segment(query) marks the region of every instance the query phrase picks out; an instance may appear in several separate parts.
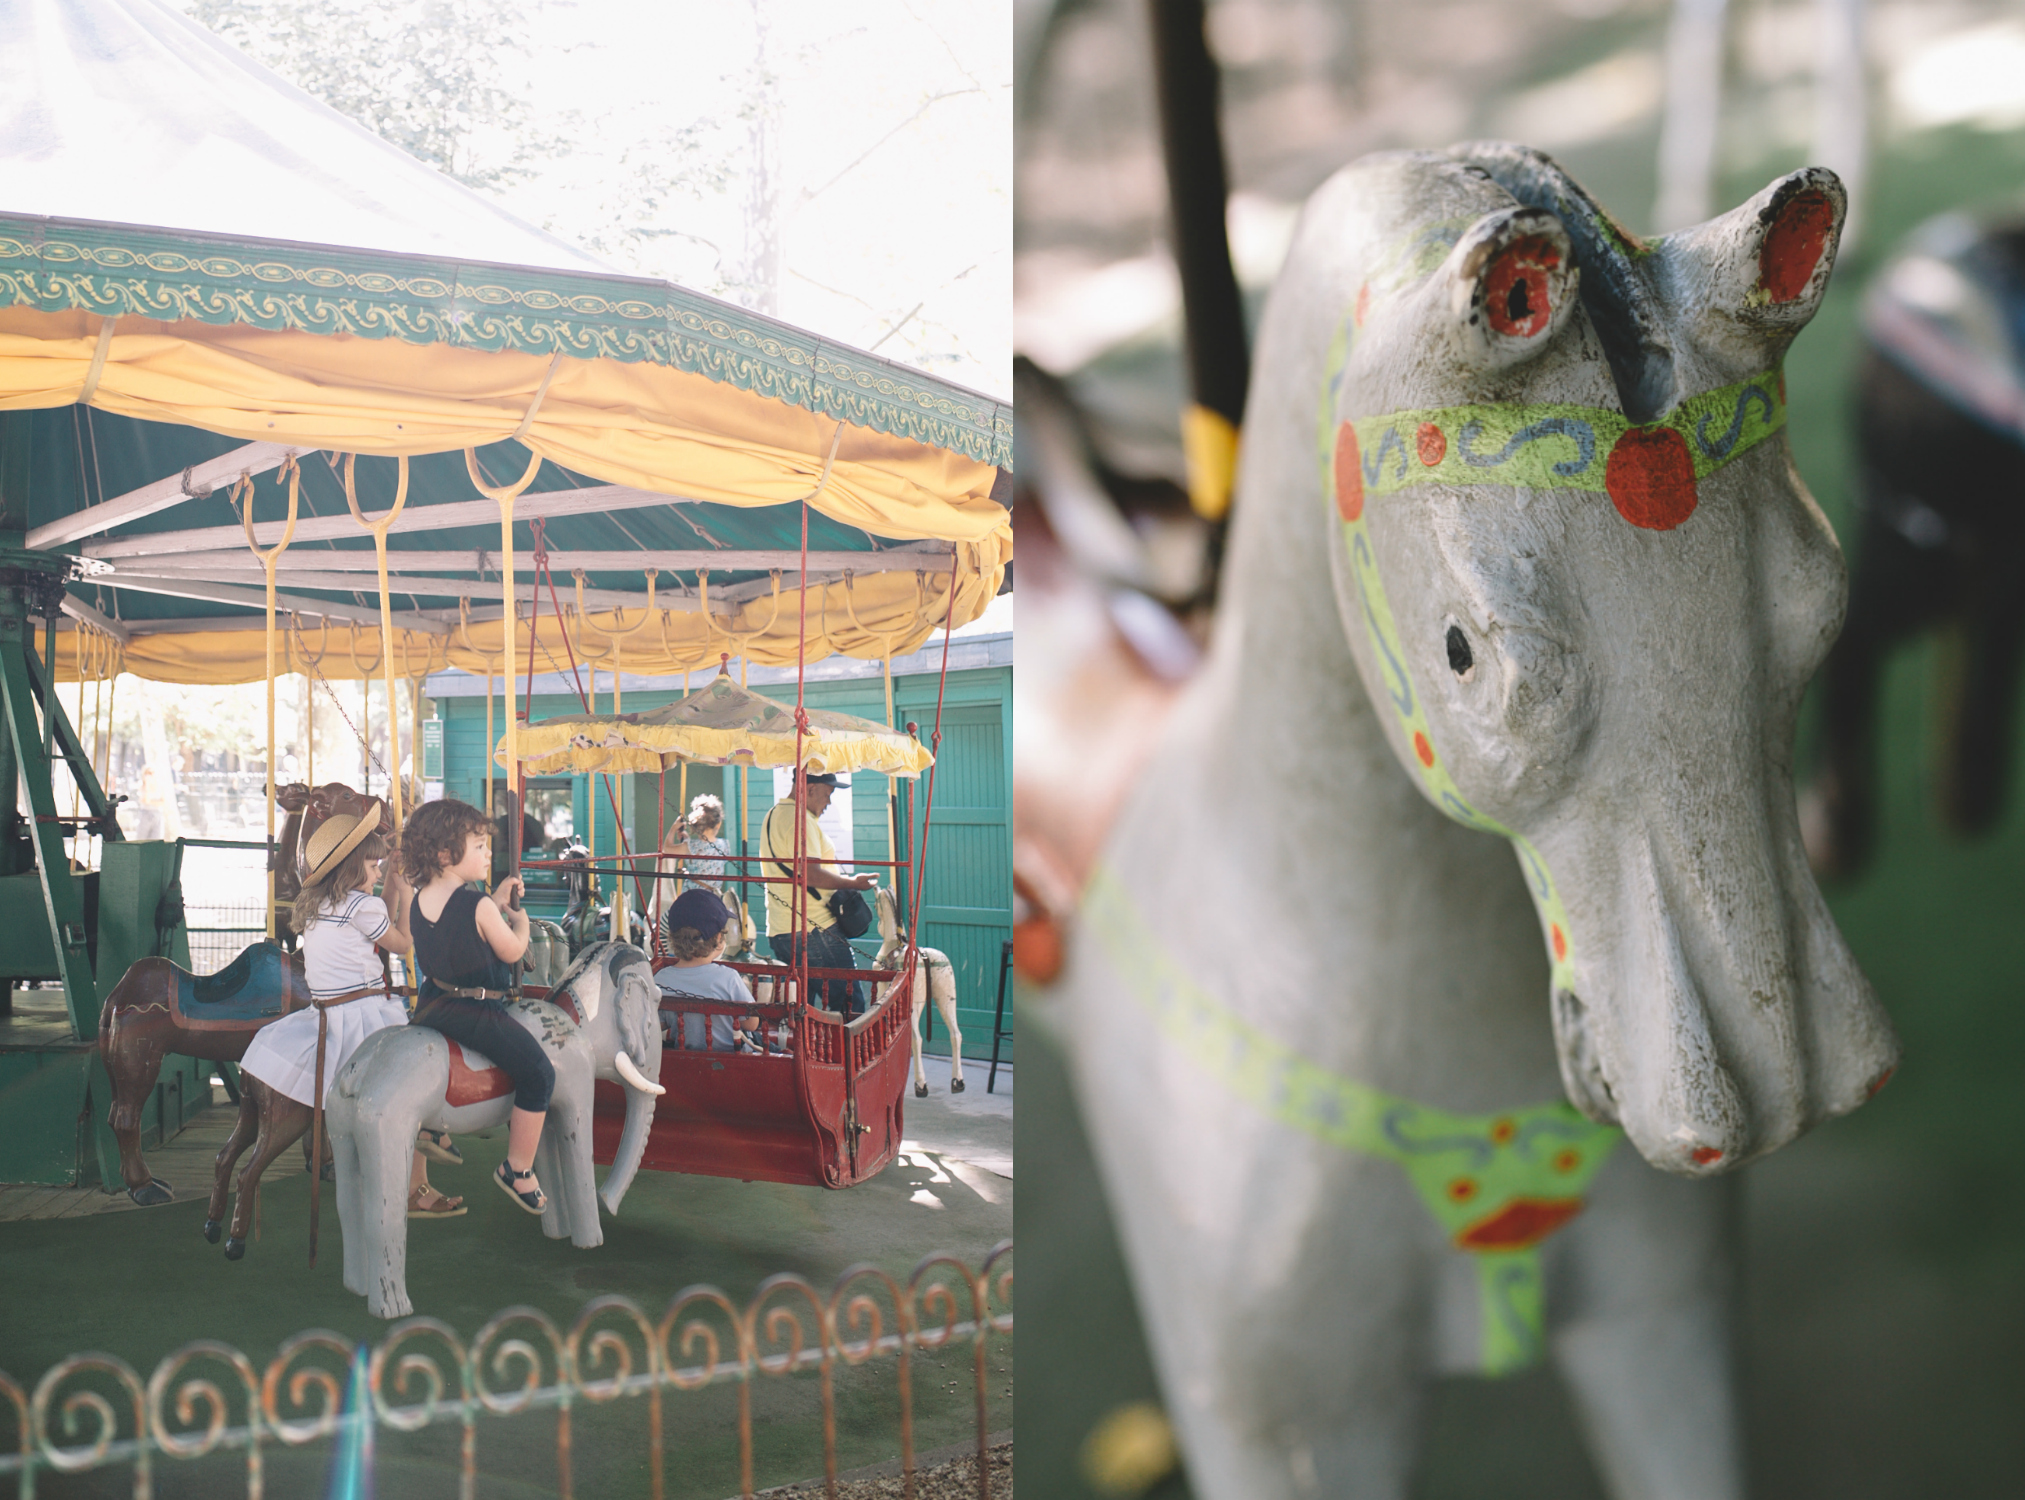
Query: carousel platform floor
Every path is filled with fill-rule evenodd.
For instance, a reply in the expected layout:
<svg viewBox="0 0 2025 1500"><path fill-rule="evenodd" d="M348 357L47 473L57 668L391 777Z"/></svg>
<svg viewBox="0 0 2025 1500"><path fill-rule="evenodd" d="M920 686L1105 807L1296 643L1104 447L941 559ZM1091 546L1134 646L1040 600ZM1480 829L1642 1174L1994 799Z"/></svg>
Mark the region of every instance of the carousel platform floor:
<svg viewBox="0 0 2025 1500"><path fill-rule="evenodd" d="M596 1250L550 1241L483 1179L504 1153L504 1133L463 1137L464 1167L432 1169L435 1184L470 1201L468 1217L411 1226L409 1286L418 1311L441 1318L466 1339L509 1304L535 1305L566 1329L590 1297L619 1292L656 1315L682 1287L715 1284L742 1306L768 1274L794 1270L825 1290L848 1265L867 1261L904 1280L923 1255L946 1249L975 1264L992 1243L1013 1234L1012 1077L1002 1066L995 1094L984 1093L984 1070L966 1066L967 1093L949 1095L946 1059L928 1059L932 1095L907 1099L908 1142L893 1167L847 1192L642 1171ZM77 1350L114 1352L146 1377L161 1358L192 1339L220 1338L263 1367L287 1335L319 1326L360 1342L378 1342L388 1328L341 1286L341 1249L334 1198L325 1191L318 1266L307 1267L308 1178L297 1156L276 1164L263 1185L264 1234L236 1264L200 1235L211 1162L234 1111L204 1110L168 1145L147 1150L148 1162L177 1186L177 1201L144 1211L95 1188L0 1191L0 1369L31 1388L44 1370ZM734 1391L729 1385L665 1400L668 1494L715 1500L738 1491ZM763 1489L822 1474L820 1393L814 1378L761 1379L754 1389L756 1480ZM645 1401L572 1409L575 1492L615 1497L648 1494ZM553 1417L485 1420L477 1432L481 1493L517 1500L556 1493ZM837 1371L839 1469L877 1465L899 1453L893 1363ZM918 1452L975 1441L968 1345L940 1354L916 1354L912 1384ZM454 1493L458 1433L454 1424L416 1434L379 1432L375 1491L384 1500ZM153 1491L164 1500L244 1493L244 1458L222 1454L195 1461L156 1460ZM266 1446L268 1494L320 1493L331 1461L327 1443L296 1451ZM49 1499L131 1493L132 1472L116 1468L88 1476L37 1475L37 1493ZM989 1355L988 1431L1012 1429L1010 1342ZM12 1448L11 1418L0 1408L0 1445Z"/></svg>
<svg viewBox="0 0 2025 1500"><path fill-rule="evenodd" d="M229 1135L237 1113L221 1085L212 1084L212 1106L194 1114L182 1130L166 1144L143 1150L151 1170L174 1186L181 1197L208 1191L215 1157ZM17 1220L66 1218L139 1210L123 1190L107 1191L96 1185L82 1187L0 1184L0 1223ZM265 1180L273 1182L286 1175L300 1175L305 1171L300 1156L291 1153L270 1167Z"/></svg>

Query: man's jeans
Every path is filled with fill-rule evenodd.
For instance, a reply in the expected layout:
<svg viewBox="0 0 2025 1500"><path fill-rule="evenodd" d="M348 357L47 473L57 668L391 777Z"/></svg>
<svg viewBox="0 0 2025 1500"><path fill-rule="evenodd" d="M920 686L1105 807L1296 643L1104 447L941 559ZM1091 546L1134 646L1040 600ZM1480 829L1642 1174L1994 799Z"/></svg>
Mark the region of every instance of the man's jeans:
<svg viewBox="0 0 2025 1500"><path fill-rule="evenodd" d="M855 951L839 931L833 928L814 928L808 935L808 964L814 969L853 969L857 967ZM859 981L815 980L811 984L822 999L822 1006L849 1019L862 1014L865 1008ZM791 965L800 961L799 944L785 934L769 935L769 946L778 961Z"/></svg>

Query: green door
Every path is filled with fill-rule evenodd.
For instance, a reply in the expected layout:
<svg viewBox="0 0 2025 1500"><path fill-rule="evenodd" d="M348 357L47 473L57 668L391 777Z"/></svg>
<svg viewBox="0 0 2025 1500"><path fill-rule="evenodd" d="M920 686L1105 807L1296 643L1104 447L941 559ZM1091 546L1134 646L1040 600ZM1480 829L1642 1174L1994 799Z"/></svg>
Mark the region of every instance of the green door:
<svg viewBox="0 0 2025 1500"><path fill-rule="evenodd" d="M956 971L959 1019L966 1057L989 1057L1002 945L1009 936L1012 921L1007 704L1001 700L944 707L942 748L936 768L935 800L928 832L928 857L920 936L923 944L947 953ZM915 827L917 841L925 808L926 778L916 792ZM947 1039L938 1016L933 1051L947 1052Z"/></svg>

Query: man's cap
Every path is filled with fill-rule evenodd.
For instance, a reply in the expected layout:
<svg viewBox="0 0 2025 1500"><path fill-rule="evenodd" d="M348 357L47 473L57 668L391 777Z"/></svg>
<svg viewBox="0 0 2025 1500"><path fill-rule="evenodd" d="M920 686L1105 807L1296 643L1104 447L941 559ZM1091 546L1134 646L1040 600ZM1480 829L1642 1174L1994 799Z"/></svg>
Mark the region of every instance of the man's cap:
<svg viewBox="0 0 2025 1500"><path fill-rule="evenodd" d="M847 788L851 784L846 780L841 778L838 773L828 772L817 772L806 775L806 782L811 785L825 785L834 788L842 787Z"/></svg>
<svg viewBox="0 0 2025 1500"><path fill-rule="evenodd" d="M715 935L729 922L730 914L721 899L711 891L700 887L691 887L680 894L668 909L667 925L670 931L689 929L706 936Z"/></svg>
<svg viewBox="0 0 2025 1500"><path fill-rule="evenodd" d="M376 799L369 802L364 815L334 814L325 820L310 837L304 852L309 868L305 883L313 883L326 877L369 836L378 829L381 819L381 803Z"/></svg>

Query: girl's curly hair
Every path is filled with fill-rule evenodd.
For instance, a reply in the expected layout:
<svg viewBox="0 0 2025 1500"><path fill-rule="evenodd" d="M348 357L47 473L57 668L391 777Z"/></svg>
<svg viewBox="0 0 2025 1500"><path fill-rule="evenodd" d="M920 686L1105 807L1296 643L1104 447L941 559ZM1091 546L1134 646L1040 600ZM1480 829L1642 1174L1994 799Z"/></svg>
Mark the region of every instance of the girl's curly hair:
<svg viewBox="0 0 2025 1500"><path fill-rule="evenodd" d="M697 794L693 799L685 822L688 830L707 836L707 831L713 831L722 827L724 819L723 801L718 796L706 792Z"/></svg>
<svg viewBox="0 0 2025 1500"><path fill-rule="evenodd" d="M289 913L290 924L298 934L305 932L312 919L322 912L336 906L343 897L362 888L368 861L386 858L387 842L383 835L377 832L368 836L332 870L319 879L303 884L291 905Z"/></svg>
<svg viewBox="0 0 2025 1500"><path fill-rule="evenodd" d="M409 818L402 835L400 853L405 877L418 889L443 869L461 860L472 836L490 836L493 826L480 809L461 801L448 798L423 804Z"/></svg>

